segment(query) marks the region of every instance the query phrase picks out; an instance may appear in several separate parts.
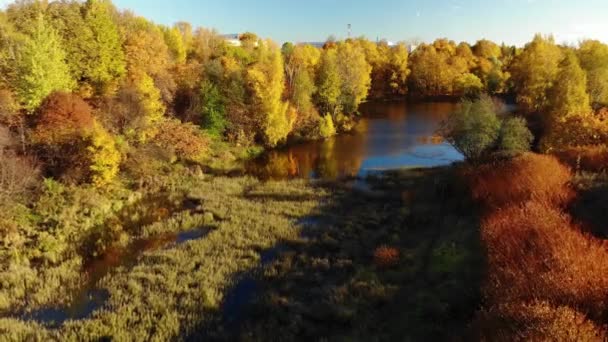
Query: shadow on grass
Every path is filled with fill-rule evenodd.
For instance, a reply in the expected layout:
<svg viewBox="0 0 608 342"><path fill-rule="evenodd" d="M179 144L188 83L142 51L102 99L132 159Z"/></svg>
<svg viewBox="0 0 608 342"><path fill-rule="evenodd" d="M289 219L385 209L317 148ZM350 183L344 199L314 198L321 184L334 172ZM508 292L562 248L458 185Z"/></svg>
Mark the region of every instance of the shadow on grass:
<svg viewBox="0 0 608 342"><path fill-rule="evenodd" d="M584 222L584 229L595 236L603 239L608 238L608 225L606 221L608 210L608 182L603 181L584 189L579 190L577 198L571 206L569 210L576 222Z"/></svg>
<svg viewBox="0 0 608 342"><path fill-rule="evenodd" d="M286 341L295 340L441 340L461 335L480 304L480 282L483 271L483 259L479 239L479 224L476 210L453 168L424 170L412 170L385 174L369 180L370 188L363 191L340 184L323 183L319 186L330 187L334 194L329 202L321 204L314 216L297 220L302 232L299 241L282 242L274 248L262 252L262 263L258 271L240 277L232 291L224 298L222 323L204 328L206 340ZM382 245L399 250L399 261L388 267L375 262L374 251Z"/></svg>

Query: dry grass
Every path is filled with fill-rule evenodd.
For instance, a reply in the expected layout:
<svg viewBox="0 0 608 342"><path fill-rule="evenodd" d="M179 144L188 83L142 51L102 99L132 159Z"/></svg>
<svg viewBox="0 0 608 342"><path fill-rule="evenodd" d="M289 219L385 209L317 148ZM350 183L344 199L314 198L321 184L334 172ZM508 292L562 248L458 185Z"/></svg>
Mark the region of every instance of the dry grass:
<svg viewBox="0 0 608 342"><path fill-rule="evenodd" d="M565 306L555 307L546 302L532 302L528 303L510 303L498 305L486 310L480 311L472 325L472 330L475 337L471 336L471 340L488 341L606 341L605 329L586 319L584 314Z"/></svg>
<svg viewBox="0 0 608 342"><path fill-rule="evenodd" d="M393 247L385 246L379 246L374 252L374 262L378 267L385 268L391 267L396 265L399 261L400 254L398 249Z"/></svg>
<svg viewBox="0 0 608 342"><path fill-rule="evenodd" d="M561 205L567 202L573 197L573 193L569 186L572 175L571 169L561 164L555 157L528 153L513 159L500 161L480 166L466 171L469 179L473 197L490 208L501 208L511 204L524 203L531 200L547 203L553 205Z"/></svg>
<svg viewBox="0 0 608 342"><path fill-rule="evenodd" d="M489 215L482 223L482 239L487 249L488 267L488 276L484 292L487 300L492 303L523 301L542 299L555 304L570 305L597 318L604 317L608 296L608 253L600 241L584 234L570 222L570 218L559 210L540 203L530 202L522 206L513 206Z"/></svg>

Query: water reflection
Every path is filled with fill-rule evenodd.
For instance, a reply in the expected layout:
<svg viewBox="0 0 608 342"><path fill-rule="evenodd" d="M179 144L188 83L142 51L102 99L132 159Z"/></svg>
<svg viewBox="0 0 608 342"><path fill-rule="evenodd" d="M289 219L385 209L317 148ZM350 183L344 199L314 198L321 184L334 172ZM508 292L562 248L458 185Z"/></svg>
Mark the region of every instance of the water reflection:
<svg viewBox="0 0 608 342"><path fill-rule="evenodd" d="M248 172L263 178L281 179L290 178L314 178L333 179L345 177L364 176L371 172L406 167L429 167L446 165L463 159L462 155L434 134L442 121L457 105L450 103L435 103L407 104L403 102L366 103L361 109L363 116L353 132L335 137L326 141L308 142L280 150L270 151L247 166Z"/></svg>

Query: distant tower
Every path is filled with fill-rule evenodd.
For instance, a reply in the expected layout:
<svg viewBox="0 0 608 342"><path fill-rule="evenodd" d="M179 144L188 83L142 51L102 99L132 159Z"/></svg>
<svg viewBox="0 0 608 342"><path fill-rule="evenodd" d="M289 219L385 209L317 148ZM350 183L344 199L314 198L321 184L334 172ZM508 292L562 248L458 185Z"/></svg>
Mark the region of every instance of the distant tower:
<svg viewBox="0 0 608 342"><path fill-rule="evenodd" d="M352 33L352 25L350 24L347 25L348 33L348 37L350 40Z"/></svg>

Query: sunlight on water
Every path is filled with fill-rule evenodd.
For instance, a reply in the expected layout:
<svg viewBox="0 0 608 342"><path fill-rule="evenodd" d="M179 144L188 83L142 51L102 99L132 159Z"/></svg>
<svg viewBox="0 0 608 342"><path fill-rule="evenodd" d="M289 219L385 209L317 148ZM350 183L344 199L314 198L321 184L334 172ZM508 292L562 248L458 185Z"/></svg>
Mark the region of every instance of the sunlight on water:
<svg viewBox="0 0 608 342"><path fill-rule="evenodd" d="M283 179L288 178L314 178L333 179L352 176L363 176L378 171L408 167L430 167L446 165L463 159L462 155L435 134L441 122L457 105L452 103L433 103L407 104L403 102L366 103L361 109L363 117L352 133L340 135L330 140L304 143L281 150L269 152L248 165L248 171L263 178Z"/></svg>

